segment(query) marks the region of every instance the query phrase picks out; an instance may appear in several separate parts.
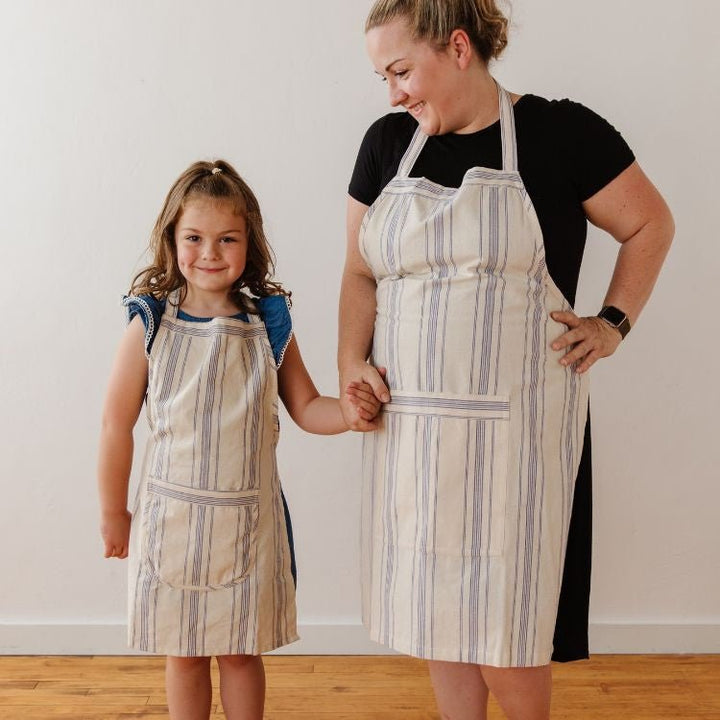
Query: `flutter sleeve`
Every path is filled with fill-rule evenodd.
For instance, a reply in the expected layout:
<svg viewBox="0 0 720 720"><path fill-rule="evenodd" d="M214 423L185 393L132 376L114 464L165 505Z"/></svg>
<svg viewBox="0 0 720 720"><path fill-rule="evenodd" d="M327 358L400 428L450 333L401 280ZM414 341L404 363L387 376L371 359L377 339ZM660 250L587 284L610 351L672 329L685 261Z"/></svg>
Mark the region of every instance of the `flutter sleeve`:
<svg viewBox="0 0 720 720"><path fill-rule="evenodd" d="M123 297L123 303L127 312L127 322L130 323L135 316L140 314L145 330L145 354L149 356L164 310L165 302L157 299L151 295L131 296Z"/></svg>
<svg viewBox="0 0 720 720"><path fill-rule="evenodd" d="M281 366L285 352L292 337L293 330L289 299L282 295L273 295L261 298L256 301L259 313L265 325L277 368Z"/></svg>

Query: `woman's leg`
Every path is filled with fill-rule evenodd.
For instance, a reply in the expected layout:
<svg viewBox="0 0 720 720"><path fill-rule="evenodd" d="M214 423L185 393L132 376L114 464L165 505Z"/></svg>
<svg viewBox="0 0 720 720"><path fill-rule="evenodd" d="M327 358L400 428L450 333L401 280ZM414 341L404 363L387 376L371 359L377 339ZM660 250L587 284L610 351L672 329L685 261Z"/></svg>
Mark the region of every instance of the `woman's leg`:
<svg viewBox="0 0 720 720"><path fill-rule="evenodd" d="M500 668L461 663L431 661L428 666L442 720L486 720L488 692L493 694L509 720L549 720L550 714L551 676L550 665L532 668Z"/></svg>
<svg viewBox="0 0 720 720"><path fill-rule="evenodd" d="M166 689L170 720L208 720L210 713L212 692L210 674L210 657L182 657L168 656L166 662Z"/></svg>
<svg viewBox="0 0 720 720"><path fill-rule="evenodd" d="M438 707L442 720L486 720L487 712L488 688L483 677L481 666L472 664L436 661L429 661L428 666Z"/></svg>
<svg viewBox="0 0 720 720"><path fill-rule="evenodd" d="M488 666L481 666L482 673L485 683L503 710L509 720L549 720L550 716L551 692L552 680L550 664L541 667L519 668L500 668Z"/></svg>
<svg viewBox="0 0 720 720"><path fill-rule="evenodd" d="M265 679L264 668L261 656L241 655L229 655L217 657L220 674L220 691L223 707L227 720L262 720L264 707L265 693Z"/></svg>

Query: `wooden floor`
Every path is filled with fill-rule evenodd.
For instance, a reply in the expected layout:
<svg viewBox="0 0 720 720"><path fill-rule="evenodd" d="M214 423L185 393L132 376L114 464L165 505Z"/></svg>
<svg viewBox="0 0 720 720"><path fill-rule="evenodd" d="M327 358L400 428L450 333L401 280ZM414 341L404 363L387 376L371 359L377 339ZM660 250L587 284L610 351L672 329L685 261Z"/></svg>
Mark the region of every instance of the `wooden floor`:
<svg viewBox="0 0 720 720"><path fill-rule="evenodd" d="M268 683L266 720L439 720L424 662L401 657L270 656L265 659ZM691 720L720 720L720 656L602 656L586 662L554 666L553 720ZM164 691L163 658L81 657L0 657L0 720L48 720L52 718L71 718L75 720L128 720L167 718ZM218 702L213 708L213 720L224 717ZM494 704L489 717L498 720L503 717Z"/></svg>

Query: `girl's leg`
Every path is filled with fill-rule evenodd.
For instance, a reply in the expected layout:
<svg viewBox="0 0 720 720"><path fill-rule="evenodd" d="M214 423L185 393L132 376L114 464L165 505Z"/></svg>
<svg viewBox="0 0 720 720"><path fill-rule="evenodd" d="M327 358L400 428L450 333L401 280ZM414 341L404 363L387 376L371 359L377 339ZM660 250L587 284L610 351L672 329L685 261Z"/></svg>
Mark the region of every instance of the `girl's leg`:
<svg viewBox="0 0 720 720"><path fill-rule="evenodd" d="M217 657L220 674L220 690L224 712L227 720L262 720L263 716L265 695L265 679L264 668L261 656L241 655L227 655Z"/></svg>
<svg viewBox="0 0 720 720"><path fill-rule="evenodd" d="M519 668L501 668L486 666L481 666L482 673L485 683L503 710L509 720L549 720L550 714L552 677L550 664L541 667Z"/></svg>
<svg viewBox="0 0 720 720"><path fill-rule="evenodd" d="M182 657L168 656L166 662L166 689L170 720L208 720L210 713L212 692L210 674L210 657Z"/></svg>
<svg viewBox="0 0 720 720"><path fill-rule="evenodd" d="M429 661L428 666L438 707L442 720L486 720L487 712L488 688L483 677L481 666L473 664L437 661Z"/></svg>

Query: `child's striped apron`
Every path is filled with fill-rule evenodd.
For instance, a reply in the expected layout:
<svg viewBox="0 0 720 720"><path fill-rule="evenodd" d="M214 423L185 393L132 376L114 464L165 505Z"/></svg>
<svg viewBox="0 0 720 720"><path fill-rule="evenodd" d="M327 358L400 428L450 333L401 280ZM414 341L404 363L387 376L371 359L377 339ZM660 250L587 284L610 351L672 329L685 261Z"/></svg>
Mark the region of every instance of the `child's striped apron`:
<svg viewBox="0 0 720 720"><path fill-rule="evenodd" d="M258 654L297 640L294 586L275 453L278 435L276 366L263 322L253 315L250 322L222 317L203 324L178 320L176 298L170 297L149 356L147 411L151 434L134 516L130 560L129 615L129 644L135 649L179 656Z"/></svg>

